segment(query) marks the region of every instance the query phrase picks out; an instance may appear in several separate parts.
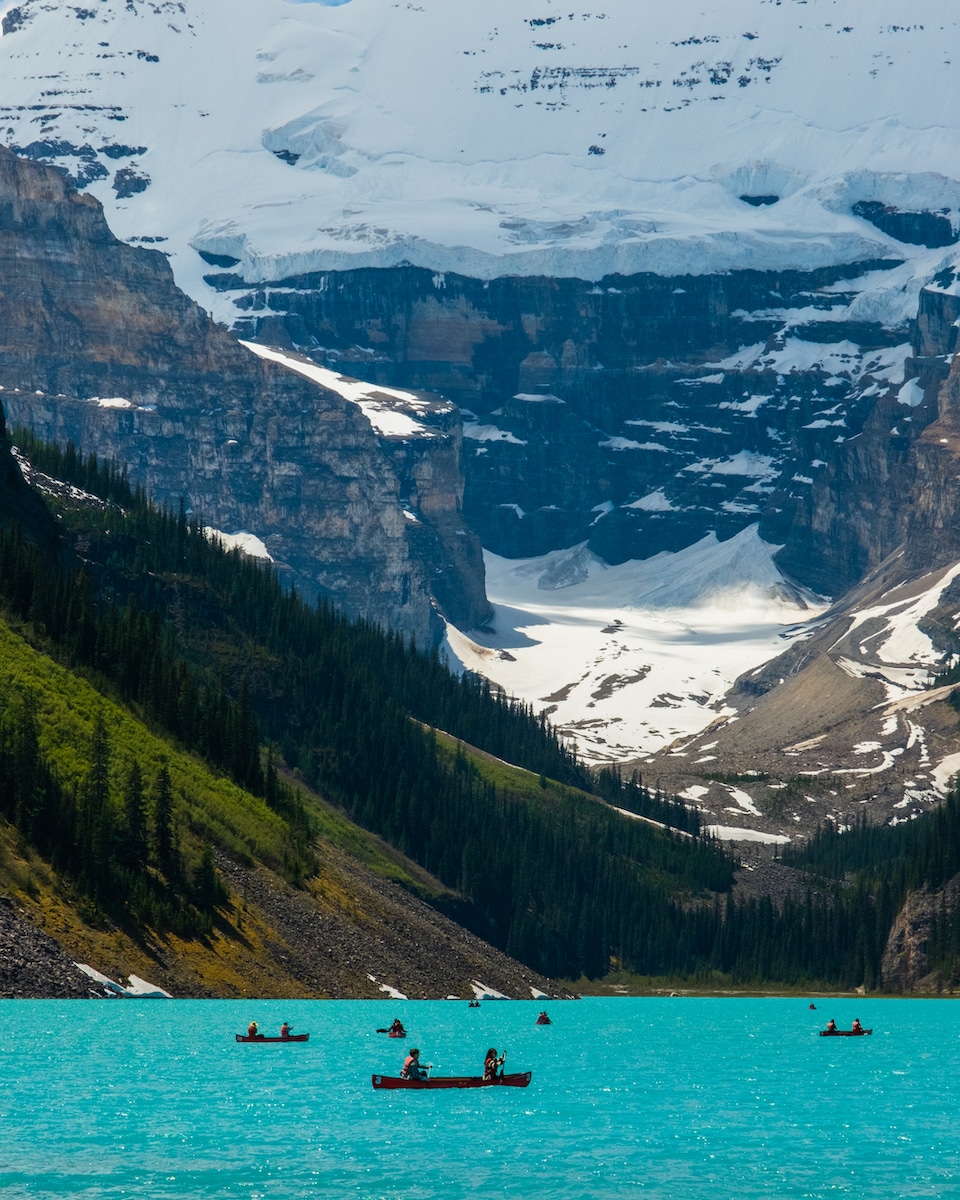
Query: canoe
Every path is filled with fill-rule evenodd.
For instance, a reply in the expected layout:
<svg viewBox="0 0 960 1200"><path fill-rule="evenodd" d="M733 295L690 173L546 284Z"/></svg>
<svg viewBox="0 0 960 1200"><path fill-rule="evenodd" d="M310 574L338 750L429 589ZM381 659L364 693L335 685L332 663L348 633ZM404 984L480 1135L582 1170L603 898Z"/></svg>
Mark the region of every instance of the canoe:
<svg viewBox="0 0 960 1200"><path fill-rule="evenodd" d="M261 1043L302 1042L308 1041L309 1037L309 1033L303 1033L301 1034L292 1034L286 1037L257 1035L253 1037L247 1035L235 1034L236 1041L246 1043L250 1042Z"/></svg>
<svg viewBox="0 0 960 1200"><path fill-rule="evenodd" d="M388 1031L388 1037L395 1038L404 1038L407 1036L405 1030L401 1031Z"/></svg>
<svg viewBox="0 0 960 1200"><path fill-rule="evenodd" d="M412 1090L480 1088L494 1086L527 1087L531 1080L532 1072L528 1072L501 1076L491 1080L486 1080L482 1077L438 1077L422 1080L415 1080L379 1075L372 1075L373 1088L391 1090L407 1089Z"/></svg>
<svg viewBox="0 0 960 1200"><path fill-rule="evenodd" d="M831 1030L833 1031L823 1030L819 1031L820 1037L852 1037L863 1036L872 1034L872 1028L868 1029L854 1030Z"/></svg>

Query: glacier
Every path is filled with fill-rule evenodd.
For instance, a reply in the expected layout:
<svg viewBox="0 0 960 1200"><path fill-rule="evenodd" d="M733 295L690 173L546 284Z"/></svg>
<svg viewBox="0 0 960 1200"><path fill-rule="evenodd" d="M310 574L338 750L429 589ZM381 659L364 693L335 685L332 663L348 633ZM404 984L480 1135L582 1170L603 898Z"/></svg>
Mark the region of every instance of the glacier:
<svg viewBox="0 0 960 1200"><path fill-rule="evenodd" d="M955 230L960 217L958 74L951 61L960 19L950 0L882 0L841 10L830 0L774 5L763 0L642 6L624 0L562 8L551 0L489 0L482 6L458 0L357 0L337 5L276 0L103 0L89 11L59 0L2 3L0 141L66 167L104 204L117 236L156 245L169 255L179 284L223 320L236 318L231 301L208 287L202 254L233 260L246 281L274 282L307 273L405 263L487 279L513 273L597 279L613 273L697 274L743 268L814 267L904 255L904 247L851 210L858 201L941 214ZM936 273L928 250L907 250L919 278ZM901 290L888 278L879 290Z"/></svg>

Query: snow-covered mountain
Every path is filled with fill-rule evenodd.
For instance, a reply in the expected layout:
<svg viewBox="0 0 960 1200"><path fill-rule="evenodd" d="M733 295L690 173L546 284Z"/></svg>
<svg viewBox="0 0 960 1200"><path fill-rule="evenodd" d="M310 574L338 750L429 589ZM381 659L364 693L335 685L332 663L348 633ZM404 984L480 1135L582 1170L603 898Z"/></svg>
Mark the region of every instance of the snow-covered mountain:
<svg viewBox="0 0 960 1200"><path fill-rule="evenodd" d="M179 286L244 338L285 348L280 361L304 375L311 360L389 389L429 389L454 400L464 413L464 516L488 546L487 570L497 614L489 631L448 634L451 653L531 700L556 706L553 716L592 758L623 757L690 735L727 708L723 695L740 670L759 670L819 607L783 576L837 596L911 537L907 575L956 562L948 473L930 465L930 439L960 319L960 85L956 66L960 13L950 0L734 0L656 5L617 0L571 8L553 0L347 0L341 4L264 0L0 0L0 142L61 168L100 200L118 237L166 253ZM908 519L916 499L931 518L922 537Z"/></svg>
<svg viewBox="0 0 960 1200"><path fill-rule="evenodd" d="M195 250L237 259L247 281L273 281L317 271L408 263L485 279L517 273L598 279L612 273L700 274L731 269L805 269L890 256L891 240L853 208L863 204L930 212L947 240L960 212L960 182L950 174L960 155L960 86L954 58L960 18L951 0L889 0L839 5L833 0L732 0L655 5L616 0L570 8L555 1L354 0L338 5L259 0L22 0L2 5L2 140L61 163L105 204L113 228L122 238L164 238L180 283L213 306Z"/></svg>

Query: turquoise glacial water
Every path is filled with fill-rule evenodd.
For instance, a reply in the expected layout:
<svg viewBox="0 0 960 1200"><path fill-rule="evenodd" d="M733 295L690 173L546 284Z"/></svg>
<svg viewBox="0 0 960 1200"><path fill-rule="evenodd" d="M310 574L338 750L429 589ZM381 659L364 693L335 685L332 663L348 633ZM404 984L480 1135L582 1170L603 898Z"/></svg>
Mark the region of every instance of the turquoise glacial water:
<svg viewBox="0 0 960 1200"><path fill-rule="evenodd" d="M0 1196L2 1200L137 1197L145 1200L343 1198L347 1200L458 1200L462 1197L515 1197L527 1200L642 1197L652 1200L897 1200L902 1197L960 1197L960 1003L947 1001L825 1000L811 1013L805 999L656 999L550 1002L551 1027L534 1026L540 1002L488 1001L474 1011L465 1002L5 1001L0 1039ZM487 1046L508 1050L507 1069L534 1071L529 1089L374 1093L370 1075L398 1072L405 1049L413 1044L440 1074L479 1073ZM308 1044L242 1045L233 1040L252 1018L270 1033L285 1019L311 1036ZM816 1032L832 1015L843 1028L857 1015L875 1034L861 1039L820 1039ZM399 1015L413 1036L403 1043L374 1032Z"/></svg>

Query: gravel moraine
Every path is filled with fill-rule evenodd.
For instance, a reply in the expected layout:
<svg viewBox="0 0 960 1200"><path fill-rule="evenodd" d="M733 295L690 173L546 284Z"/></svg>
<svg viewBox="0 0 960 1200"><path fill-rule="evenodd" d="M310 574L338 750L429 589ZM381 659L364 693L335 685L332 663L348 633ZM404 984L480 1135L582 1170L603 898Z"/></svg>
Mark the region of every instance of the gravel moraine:
<svg viewBox="0 0 960 1200"><path fill-rule="evenodd" d="M0 999L59 999L90 998L94 993L92 982L76 966L56 941L38 929L9 897L0 896Z"/></svg>

